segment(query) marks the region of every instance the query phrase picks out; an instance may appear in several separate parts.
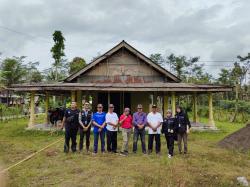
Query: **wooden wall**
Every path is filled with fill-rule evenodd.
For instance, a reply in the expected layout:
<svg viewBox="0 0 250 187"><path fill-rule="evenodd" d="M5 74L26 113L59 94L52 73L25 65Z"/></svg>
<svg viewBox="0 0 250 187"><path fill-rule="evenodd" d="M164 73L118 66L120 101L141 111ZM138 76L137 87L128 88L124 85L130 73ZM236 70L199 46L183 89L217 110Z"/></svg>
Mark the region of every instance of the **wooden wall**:
<svg viewBox="0 0 250 187"><path fill-rule="evenodd" d="M156 82L162 82L166 81L165 76L160 73L141 60L136 56L124 48L125 49L121 49L111 56L105 60L94 67L83 75L78 78L78 82L107 82L107 83L111 82L120 83L124 82L131 83Z"/></svg>

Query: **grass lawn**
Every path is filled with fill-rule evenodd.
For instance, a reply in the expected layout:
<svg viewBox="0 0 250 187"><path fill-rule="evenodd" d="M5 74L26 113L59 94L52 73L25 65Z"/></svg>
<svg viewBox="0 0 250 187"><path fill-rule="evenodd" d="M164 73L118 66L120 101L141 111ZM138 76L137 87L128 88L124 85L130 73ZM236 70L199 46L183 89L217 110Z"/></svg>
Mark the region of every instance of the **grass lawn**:
<svg viewBox="0 0 250 187"><path fill-rule="evenodd" d="M109 154L93 156L85 153L67 154L63 154L63 140L27 161L13 168L7 173L5 178L8 186L48 186L52 185L59 186L149 186L237 186L236 177L245 176L250 181L250 154L226 150L217 147L216 143L227 135L244 126L243 124L233 124L225 122L217 122L217 127L222 131L213 133L203 132L194 132L189 135L189 154L184 156L177 153L177 146L175 146L175 155L173 159L168 159L165 140L162 135L162 156L157 156L153 154L149 156L142 155L139 142L139 151L136 155L131 154L127 157ZM27 123L27 119L20 119L17 121L11 121L7 123L0 123L0 164L2 168L8 167L36 151L64 136L62 133L52 135L48 132L30 131L25 131L24 128ZM121 134L119 134L118 149L121 147ZM91 149L93 144L93 136L91 136ZM132 148L132 138L130 144L130 151Z"/></svg>

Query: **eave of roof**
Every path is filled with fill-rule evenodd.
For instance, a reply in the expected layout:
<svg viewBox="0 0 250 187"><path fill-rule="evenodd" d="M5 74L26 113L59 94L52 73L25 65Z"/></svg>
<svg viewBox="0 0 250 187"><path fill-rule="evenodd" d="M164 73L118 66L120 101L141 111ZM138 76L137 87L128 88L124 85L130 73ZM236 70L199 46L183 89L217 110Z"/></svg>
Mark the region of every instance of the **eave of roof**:
<svg viewBox="0 0 250 187"><path fill-rule="evenodd" d="M60 83L32 85L25 84L13 85L12 86L8 88L8 90L17 91L56 91L54 90L61 91L83 90L96 91L142 91L140 92L147 91L164 91L187 92L209 92L207 91L216 92L221 92L232 91L233 89L232 87L223 85L205 85L182 83L158 83L154 82L156 83L132 84L109 83Z"/></svg>

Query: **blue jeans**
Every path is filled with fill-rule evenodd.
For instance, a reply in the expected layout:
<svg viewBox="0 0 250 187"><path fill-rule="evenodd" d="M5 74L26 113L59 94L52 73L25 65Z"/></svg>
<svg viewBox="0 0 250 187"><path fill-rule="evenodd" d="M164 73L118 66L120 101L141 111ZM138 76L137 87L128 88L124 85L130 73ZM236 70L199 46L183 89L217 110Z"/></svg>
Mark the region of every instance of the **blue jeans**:
<svg viewBox="0 0 250 187"><path fill-rule="evenodd" d="M142 129L140 130L136 128L134 129L133 144L133 152L136 152L137 150L137 144L139 136L140 136L141 144L142 148L142 152L145 153L146 153L145 138L145 129Z"/></svg>
<svg viewBox="0 0 250 187"><path fill-rule="evenodd" d="M102 130L101 132L94 132L94 153L97 153L98 147L98 143L99 137L100 135L101 145L101 152L105 152L105 131Z"/></svg>

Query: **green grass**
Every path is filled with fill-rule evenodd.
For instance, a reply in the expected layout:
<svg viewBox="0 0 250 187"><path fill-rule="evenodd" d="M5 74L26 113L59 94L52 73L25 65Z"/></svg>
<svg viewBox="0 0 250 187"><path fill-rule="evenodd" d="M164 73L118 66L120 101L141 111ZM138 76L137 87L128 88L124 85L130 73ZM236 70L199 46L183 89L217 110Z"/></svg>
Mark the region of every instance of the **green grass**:
<svg viewBox="0 0 250 187"><path fill-rule="evenodd" d="M149 156L142 156L140 148L138 155L131 154L127 157L123 157L109 154L93 156L84 153L68 154L63 154L63 141L44 151L27 161L10 170L6 176L7 186L48 186L52 185L59 186L237 186L236 177L240 176L244 176L250 179L250 154L222 149L216 146L217 142L229 134L244 126L245 125L237 123L233 124L225 122L217 122L217 127L222 130L214 133L204 132L194 132L189 135L189 154L184 156L177 153L177 146L175 146L175 155L173 159L169 160L166 155L167 153L165 140L162 135L162 156L159 157L154 154ZM26 157L30 154L38 150L62 137L63 133L53 134L52 135L48 132L30 131L23 130L27 123L27 119L20 119L17 121L10 121L7 123L0 123L0 157L2 168L7 167ZM118 149L121 147L121 134L119 134ZM93 136L91 136L91 149L93 144ZM130 144L130 151L132 147L132 138Z"/></svg>

